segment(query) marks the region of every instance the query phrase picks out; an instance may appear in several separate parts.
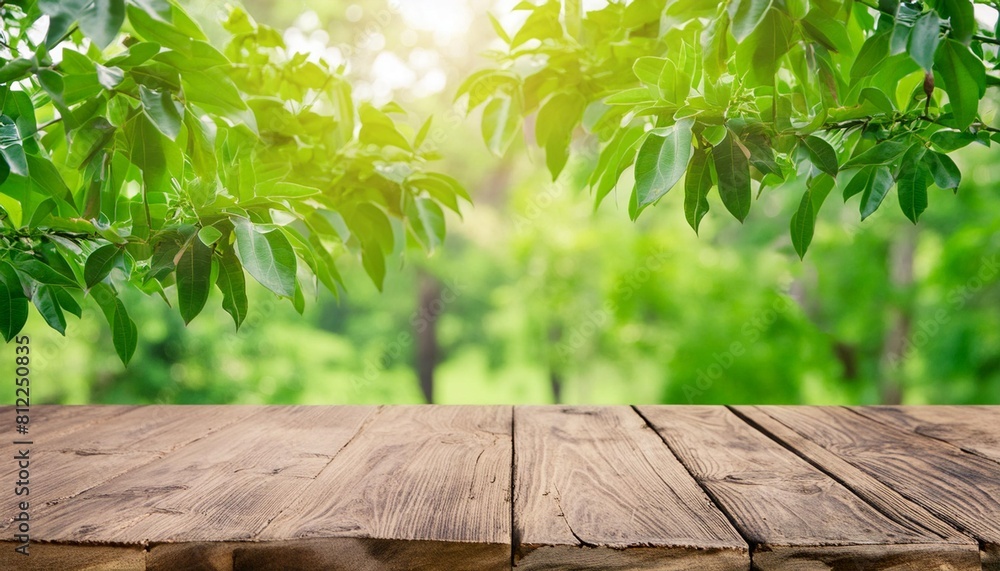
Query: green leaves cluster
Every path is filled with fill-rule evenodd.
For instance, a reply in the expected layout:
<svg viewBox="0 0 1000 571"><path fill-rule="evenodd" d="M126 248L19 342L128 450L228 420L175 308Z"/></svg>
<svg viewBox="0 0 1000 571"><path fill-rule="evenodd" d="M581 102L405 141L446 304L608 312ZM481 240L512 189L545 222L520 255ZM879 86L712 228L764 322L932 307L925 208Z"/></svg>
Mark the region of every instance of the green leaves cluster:
<svg viewBox="0 0 1000 571"><path fill-rule="evenodd" d="M8 341L24 326L30 302L50 326L64 333L66 311L80 317L85 297L94 298L108 320L119 356L127 363L136 348L137 330L118 294L132 288L174 304L187 323L203 310L214 287L222 292L222 304L238 328L248 313L245 273L301 311L307 294L322 286L336 293L342 285L337 267L340 256L359 256L374 283L381 288L385 273L385 256L407 240L431 251L444 238L444 209L459 210L459 199L469 199L455 179L427 169L435 154L425 143L430 123L418 131L408 127L403 110L392 104L380 109L355 102L342 70L287 50L278 32L257 24L241 9L232 9L223 25L232 37L222 51L211 45L198 25L170 0L18 0L0 4L4 45L0 67L0 331ZM49 23L43 39L34 35L44 15Z"/></svg>
<svg viewBox="0 0 1000 571"><path fill-rule="evenodd" d="M582 151L599 153L589 183L599 204L631 167L633 175L629 212L633 219L683 181L685 218L696 232L710 205L709 196L715 188L724 207L741 222L748 216L755 196L767 189L783 191L806 188L790 223L793 247L803 257L811 240L818 211L834 187L847 199L859 194L861 219L871 216L895 187L901 211L915 223L927 206L930 186L957 191L962 175L948 153L972 143L1000 143L1000 131L982 120L980 104L999 83L996 31L976 21L971 0L929 0L925 2L814 0L764 0L615 2L583 14L578 0L547 0L538 4L524 1L514 9L528 13L522 26L513 34L497 29L508 48L489 54L497 63L471 76L459 91L470 110L483 105L483 133L490 149L501 154L518 135L522 118L531 117L525 134L544 150L551 173L556 178L564 165L575 133Z"/></svg>

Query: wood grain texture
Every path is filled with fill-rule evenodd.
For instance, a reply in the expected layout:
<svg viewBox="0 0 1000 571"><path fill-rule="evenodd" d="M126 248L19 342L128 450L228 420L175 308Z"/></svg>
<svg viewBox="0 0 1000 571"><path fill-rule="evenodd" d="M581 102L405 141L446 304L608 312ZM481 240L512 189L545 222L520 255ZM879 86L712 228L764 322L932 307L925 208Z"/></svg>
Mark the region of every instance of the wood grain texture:
<svg viewBox="0 0 1000 571"><path fill-rule="evenodd" d="M847 409L831 407L778 407L768 406L759 408L773 418L849 462L945 521L982 542L987 553L994 551L1000 542L1000 470L995 462L962 451L948 444L880 423Z"/></svg>
<svg viewBox="0 0 1000 571"><path fill-rule="evenodd" d="M747 545L661 441L629 407L518 406L514 416L515 444L514 491L515 566L519 569L748 569Z"/></svg>
<svg viewBox="0 0 1000 571"><path fill-rule="evenodd" d="M384 570L499 571L503 569L717 571L1000 570L1000 476L998 407L636 407L279 407L200 406L100 407L32 407L31 558L13 552L12 511L0 512L0 569L169 571ZM1 486L0 505L16 505L13 486ZM9 456L15 450L7 439L0 452Z"/></svg>
<svg viewBox="0 0 1000 571"><path fill-rule="evenodd" d="M726 408L705 406L645 406L637 408L663 438L681 461L752 544L754 567L761 570L794 568L807 569L843 568L884 569L906 569L919 563L927 569L958 569L973 571L979 568L978 545L971 543L955 544L905 519L894 519L874 508L846 487L745 422Z"/></svg>
<svg viewBox="0 0 1000 571"><path fill-rule="evenodd" d="M16 544L8 542L0 542L0 569L12 571L146 571L145 559L146 553L141 546L130 546L74 545L45 543L32 543L29 549L30 555L26 556L15 553L14 549Z"/></svg>
<svg viewBox="0 0 1000 571"><path fill-rule="evenodd" d="M400 553L380 546L375 551L388 568L400 568L421 549L438 551L442 542L448 543L449 559L438 561L442 568L453 568L466 560L479 562L486 568L509 564L510 518L511 407L402 406L382 408L344 449L257 538L262 541L317 538L392 539L402 544ZM356 559L345 552L343 562L335 563L338 550L322 548L329 569L351 564ZM386 545L367 541L350 545Z"/></svg>
<svg viewBox="0 0 1000 571"><path fill-rule="evenodd" d="M888 425L949 443L966 451L995 461L1000 462L1000 406L876 406L874 407L852 407L853 411Z"/></svg>
<svg viewBox="0 0 1000 571"><path fill-rule="evenodd" d="M252 415L178 449L164 457L135 468L79 495L73 502L54 506L39 515L38 529L48 539L63 541L97 540L120 543L142 543L243 540L251 539L300 494L375 412L375 407L275 407L256 408ZM199 415L206 419L222 415L226 407L212 407L221 409ZM199 422L188 418L189 428L200 432Z"/></svg>
<svg viewBox="0 0 1000 571"><path fill-rule="evenodd" d="M835 479L882 513L911 529L923 531L948 543L969 544L975 545L975 541L941 520L922 507L905 498L893 489L840 457L777 421L758 407L750 406L732 407L736 414L756 428Z"/></svg>
<svg viewBox="0 0 1000 571"><path fill-rule="evenodd" d="M80 412L79 417L64 418L62 422L75 425L78 421L87 423L82 429L58 431L50 437L40 435L29 448L31 457L31 501L35 513L39 515L57 504L140 466L162 457L171 451L250 415L261 408L233 406L217 407L180 406L104 407L71 407L70 414ZM14 491L12 486L0 487L0 505L14 505ZM108 418L90 423L94 409ZM0 534L9 527L11 520L5 513ZM4 455L13 451L15 447L4 447Z"/></svg>

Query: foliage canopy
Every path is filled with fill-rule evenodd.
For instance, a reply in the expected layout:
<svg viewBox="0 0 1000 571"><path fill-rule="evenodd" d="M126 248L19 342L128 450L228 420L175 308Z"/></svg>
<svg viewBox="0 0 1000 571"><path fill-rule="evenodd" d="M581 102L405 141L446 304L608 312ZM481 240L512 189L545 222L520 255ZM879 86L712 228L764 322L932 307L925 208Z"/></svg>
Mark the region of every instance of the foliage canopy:
<svg viewBox="0 0 1000 571"><path fill-rule="evenodd" d="M202 311L213 285L222 291L224 308L239 326L247 314L246 273L302 311L306 293L321 285L337 293L337 257L357 253L371 279L381 288L387 254L406 238L430 250L444 239L444 208L455 210L467 194L454 179L426 168L435 153L425 143L431 123L416 131L396 118L403 112L397 105L356 104L343 70L287 50L279 32L253 22L243 10L232 9L223 25L232 37L220 52L180 6L169 0L19 0L0 3L0 109L0 205L3 228L0 245L0 331L8 341L20 332L29 313L29 299L52 328L64 333L67 312L80 316L83 298L94 297L108 319L120 359L127 363L136 348L137 330L117 292L130 287L169 300L165 288L175 286L177 310L188 323Z"/></svg>
<svg viewBox="0 0 1000 571"><path fill-rule="evenodd" d="M767 190L803 192L790 224L792 244L803 257L812 239L817 213L832 190L841 192L845 201L859 195L861 219L871 216L894 187L902 213L915 224L927 206L929 187L958 190L962 174L948 153L974 143L1000 142L1000 132L983 119L997 110L986 91L1000 85L997 30L978 21L972 0L934 0L911 2L892 0L709 0L613 2L598 10L584 11L581 0L547 0L541 3L522 2L514 8L527 14L523 24L512 34L493 21L507 49L491 53L496 65L472 74L458 91L470 110L483 105L482 134L490 150L502 155L520 132L522 118L530 118L528 130L544 153L553 178L564 169L575 134L584 130L593 139L581 147L599 150L589 181L598 204L615 188L630 166L634 171L628 212L633 219L683 181L685 218L696 232L709 209L708 194L716 189L725 208L741 222L747 217L755 195Z"/></svg>

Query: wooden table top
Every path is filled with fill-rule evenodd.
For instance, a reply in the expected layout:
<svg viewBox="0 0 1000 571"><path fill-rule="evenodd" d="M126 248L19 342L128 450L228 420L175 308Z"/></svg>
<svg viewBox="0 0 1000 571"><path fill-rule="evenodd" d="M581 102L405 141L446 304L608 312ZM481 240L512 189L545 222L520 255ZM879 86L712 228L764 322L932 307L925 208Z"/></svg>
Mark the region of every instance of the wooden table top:
<svg viewBox="0 0 1000 571"><path fill-rule="evenodd" d="M1000 407L516 406L32 406L28 436L13 433L14 408L0 407L11 427L0 457L0 568L16 570L429 570L576 569L737 570L1000 569ZM15 553L19 501L29 501L30 554ZM20 469L14 458L27 448L30 459L30 495L15 496Z"/></svg>

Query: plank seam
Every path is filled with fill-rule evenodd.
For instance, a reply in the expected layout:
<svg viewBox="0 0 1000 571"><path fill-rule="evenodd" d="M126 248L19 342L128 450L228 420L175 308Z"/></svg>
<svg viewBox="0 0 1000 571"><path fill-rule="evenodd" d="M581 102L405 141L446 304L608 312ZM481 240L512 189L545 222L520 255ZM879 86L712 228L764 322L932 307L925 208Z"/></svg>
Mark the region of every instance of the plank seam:
<svg viewBox="0 0 1000 571"><path fill-rule="evenodd" d="M885 422L877 417L870 416L859 410L854 407L843 407L848 410L866 419L898 431L905 432L945 444L960 451L989 461L1000 465L1000 460L963 447L950 441L920 432L919 427L915 428L911 431L907 431L899 426Z"/></svg>
<svg viewBox="0 0 1000 571"><path fill-rule="evenodd" d="M945 541L950 539L933 530L927 528L916 521L912 522L902 521L892 513L869 501L857 491L846 481L826 469L820 464L804 453L791 446L783 440L730 406L726 405L734 414L749 425L788 450L837 482L863 502L896 523L905 526L917 525L928 533L935 535ZM911 504L918 507L937 520L945 527L949 527L964 536L969 538L978 543L980 539L970 532L950 519L946 519L933 510L923 505L908 495L897 489L881 479L859 467L849 460L829 451L840 459L892 491ZM772 416L758 407L760 412L807 440L812 440L791 426ZM825 449L830 450L815 443Z"/></svg>
<svg viewBox="0 0 1000 571"><path fill-rule="evenodd" d="M515 406L510 406L511 438L510 486L510 566L512 570L515 566L516 562L516 554L520 544L520 535L517 530L516 523L515 503L516 485L515 479L516 475L517 455L516 445Z"/></svg>
<svg viewBox="0 0 1000 571"><path fill-rule="evenodd" d="M368 415L355 432L329 459L323 467L317 472L315 477L310 478L313 482L303 487L303 492L311 486L319 477L350 444L355 441L383 410L385 406L379 405L372 413ZM250 537L250 541L255 541L264 533L274 520L281 516L292 505L287 505L272 516L266 522L259 530Z"/></svg>
<svg viewBox="0 0 1000 571"><path fill-rule="evenodd" d="M731 526L742 539L748 548L748 555L750 559L751 569L753 569L753 554L758 546L757 542L751 541L737 524L736 519L726 510L721 505L716 495L711 492L698 478L694 476L690 467L677 453L668 441L655 427L647 417L640 411L636 405L629 405L632 409L643 421L649 429L653 431L673 456L687 472L689 476L699 487L703 492L711 501L713 505L719 512L723 514Z"/></svg>
<svg viewBox="0 0 1000 571"><path fill-rule="evenodd" d="M969 529L953 518L939 513L931 507L925 507L905 492L894 487L878 478L873 474L869 474L874 478L881 482L895 491L901 496L913 503L919 505L939 519L952 526L960 532L981 545L985 545L985 540L980 537L973 530ZM847 410L863 418L868 419L868 417L857 413L853 411L848 407L839 407ZM887 427L902 432L898 428L892 427ZM948 445L952 448L958 448L953 445ZM853 465L855 463L845 460Z"/></svg>

